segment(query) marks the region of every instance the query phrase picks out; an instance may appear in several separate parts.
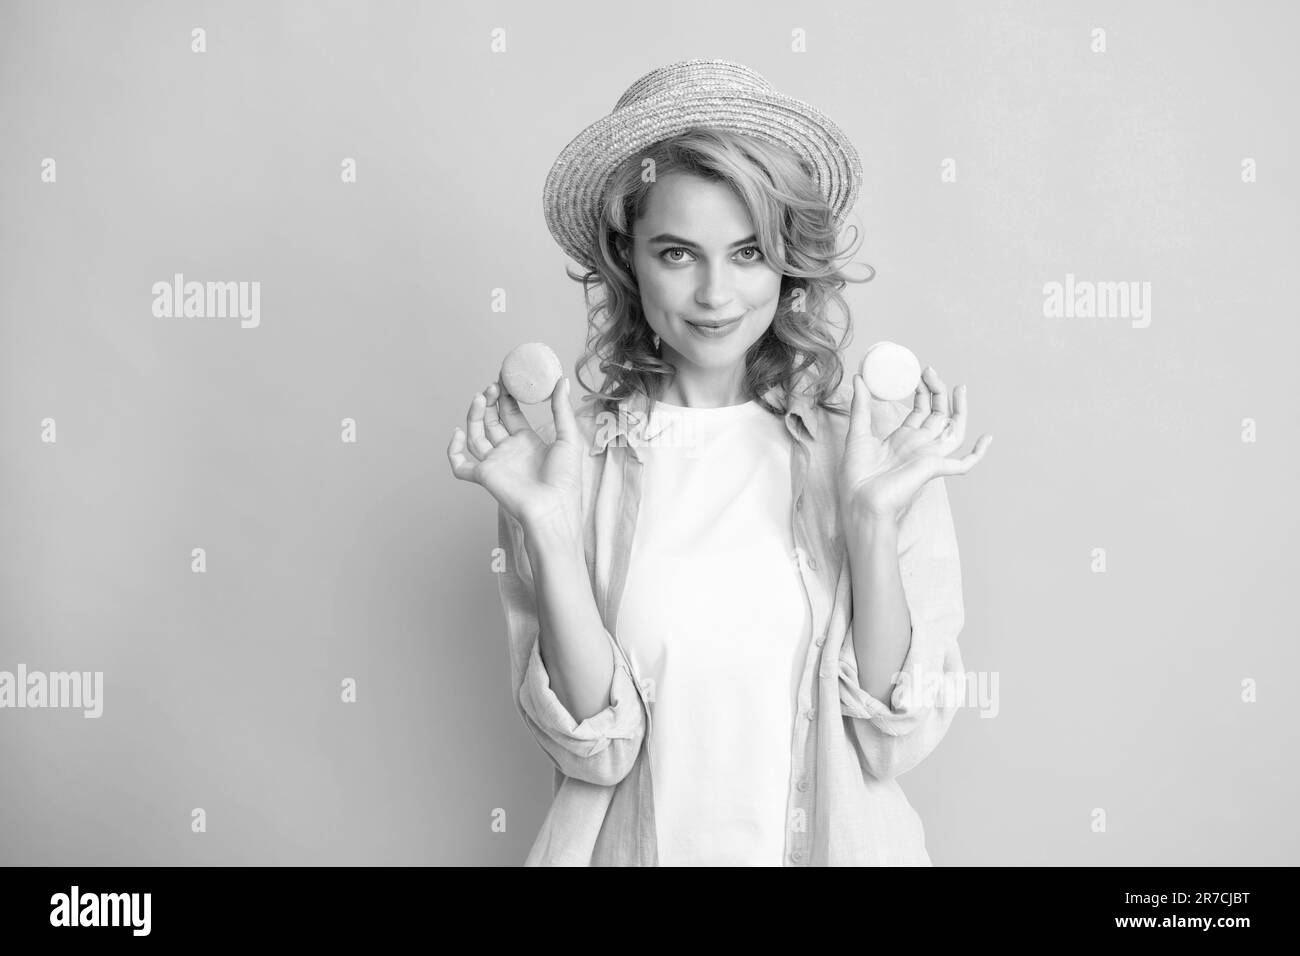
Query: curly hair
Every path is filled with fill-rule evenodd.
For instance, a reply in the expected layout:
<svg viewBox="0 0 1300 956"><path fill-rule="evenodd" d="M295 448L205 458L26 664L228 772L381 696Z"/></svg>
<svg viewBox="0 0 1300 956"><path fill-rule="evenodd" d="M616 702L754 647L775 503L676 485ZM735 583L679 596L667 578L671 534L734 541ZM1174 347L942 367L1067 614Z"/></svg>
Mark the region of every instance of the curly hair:
<svg viewBox="0 0 1300 956"><path fill-rule="evenodd" d="M763 399L768 390L779 383L789 394L805 371L810 375L813 402L838 414L848 414L832 398L844 375L840 353L852 337L850 314L841 291L848 282L869 282L876 272L859 279L846 276L840 260L851 259L859 244L836 250L837 230L832 213L806 164L786 147L725 129L697 127L657 142L625 160L608 179L601 209L597 245L582 262L584 272L566 274L583 285L588 314L587 348L575 367L576 378L608 412L639 390L653 406L678 370L661 356L643 312L637 281L629 266L634 224L642 215L654 179L677 170L729 185L748 210L759 247L771 267L782 273L778 306L772 324L745 354L747 396L775 415L783 412ZM583 379L583 368L595 360L605 379L599 388L591 389ZM842 330L831 320L831 306L841 311L845 320ZM655 177L644 182L641 169L652 160ZM594 289L604 290L601 298L592 298Z"/></svg>

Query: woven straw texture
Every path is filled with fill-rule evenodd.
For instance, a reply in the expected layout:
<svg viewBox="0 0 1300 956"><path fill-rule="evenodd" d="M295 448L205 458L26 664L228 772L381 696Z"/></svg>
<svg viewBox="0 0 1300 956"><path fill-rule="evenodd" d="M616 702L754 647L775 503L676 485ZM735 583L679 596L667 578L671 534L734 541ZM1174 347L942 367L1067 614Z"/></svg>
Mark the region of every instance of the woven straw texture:
<svg viewBox="0 0 1300 956"><path fill-rule="evenodd" d="M619 99L610 114L586 128L563 149L548 174L543 191L544 212L548 228L560 247L578 263L589 263L593 255L600 204L609 177L624 160L648 146L692 127L707 126L740 132L789 147L809 165L838 225L842 224L856 202L862 181L861 159L850 140L828 117L802 101L777 93L761 74L742 64L720 59L694 59L663 66L638 79Z"/></svg>

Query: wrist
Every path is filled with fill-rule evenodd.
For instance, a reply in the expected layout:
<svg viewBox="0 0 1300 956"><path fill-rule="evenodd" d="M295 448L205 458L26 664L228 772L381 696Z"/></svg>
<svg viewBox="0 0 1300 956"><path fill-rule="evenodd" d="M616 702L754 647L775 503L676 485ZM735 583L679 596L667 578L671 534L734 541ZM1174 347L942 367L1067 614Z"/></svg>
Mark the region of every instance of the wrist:
<svg viewBox="0 0 1300 956"><path fill-rule="evenodd" d="M576 519L571 516L554 514L521 522L524 531L525 545L531 559L543 556L552 559L577 559L585 564L585 554L582 531Z"/></svg>
<svg viewBox="0 0 1300 956"><path fill-rule="evenodd" d="M845 532L853 540L860 543L871 543L877 541L896 541L898 534L898 515L875 512L865 508L849 508L844 515Z"/></svg>

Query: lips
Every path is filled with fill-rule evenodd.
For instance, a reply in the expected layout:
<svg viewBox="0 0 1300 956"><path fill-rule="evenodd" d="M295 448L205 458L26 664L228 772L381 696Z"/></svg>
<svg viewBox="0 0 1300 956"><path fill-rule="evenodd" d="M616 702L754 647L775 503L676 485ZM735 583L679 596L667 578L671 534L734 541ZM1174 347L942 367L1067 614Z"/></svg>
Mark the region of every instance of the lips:
<svg viewBox="0 0 1300 956"><path fill-rule="evenodd" d="M696 322L687 320L689 324L701 327L714 329L723 327L732 324L744 316L740 316L732 319L716 322Z"/></svg>

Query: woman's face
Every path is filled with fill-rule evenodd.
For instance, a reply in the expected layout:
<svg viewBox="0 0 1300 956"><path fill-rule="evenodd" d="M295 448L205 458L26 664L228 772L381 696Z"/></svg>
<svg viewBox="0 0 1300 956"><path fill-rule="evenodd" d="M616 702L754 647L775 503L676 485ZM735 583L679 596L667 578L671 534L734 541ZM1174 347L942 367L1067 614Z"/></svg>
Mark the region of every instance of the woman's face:
<svg viewBox="0 0 1300 956"><path fill-rule="evenodd" d="M754 229L745 206L728 185L681 172L660 177L651 190L641 219L634 224L632 264L639 286L642 307L649 325L660 336L662 356L683 371L721 371L743 366L746 352L769 328L778 306L782 274L770 267L757 245ZM714 324L731 323L713 332L695 323Z"/></svg>

